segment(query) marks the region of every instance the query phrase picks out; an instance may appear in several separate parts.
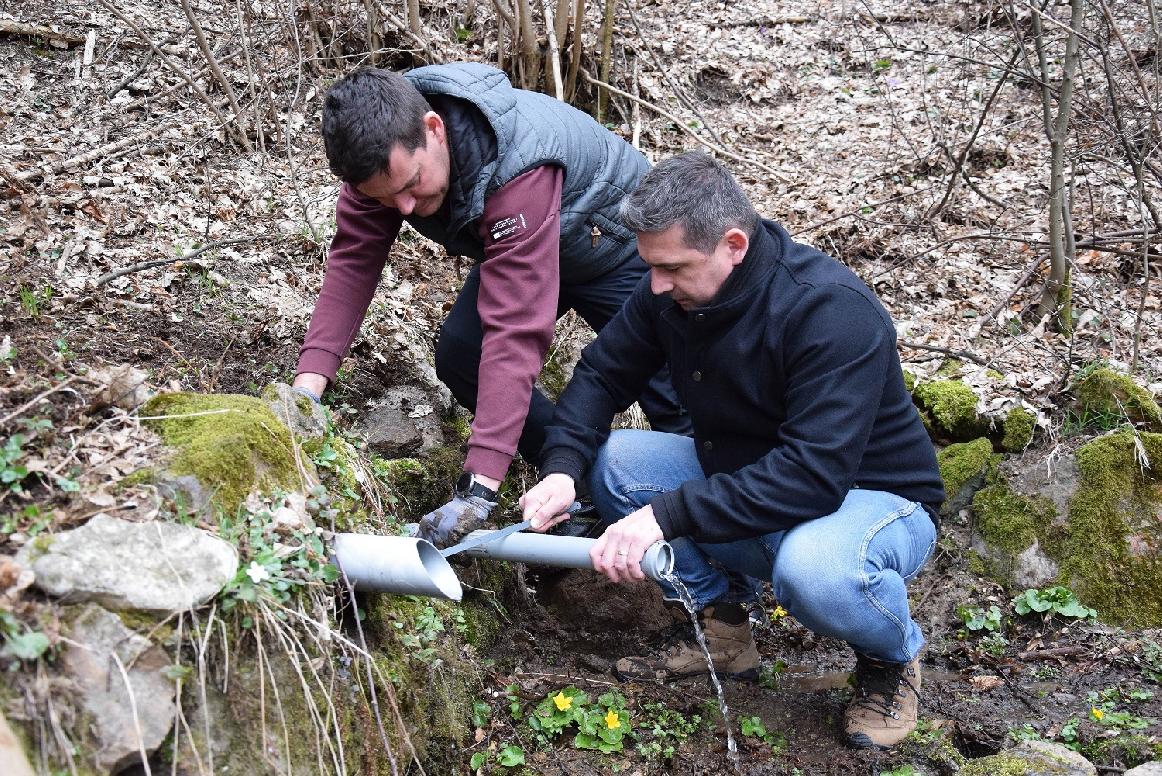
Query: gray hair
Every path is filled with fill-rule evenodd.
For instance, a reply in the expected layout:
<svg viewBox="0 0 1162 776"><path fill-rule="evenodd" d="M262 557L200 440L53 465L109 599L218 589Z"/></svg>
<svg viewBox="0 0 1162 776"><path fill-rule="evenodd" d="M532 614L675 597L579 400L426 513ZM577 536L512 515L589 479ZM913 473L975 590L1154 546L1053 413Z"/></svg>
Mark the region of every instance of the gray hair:
<svg viewBox="0 0 1162 776"><path fill-rule="evenodd" d="M703 152L687 152L659 162L642 178L636 190L623 200L620 207L620 216L626 227L638 233L652 233L664 231L677 223L683 227L685 246L706 253L712 252L728 229L740 228L752 239L758 227L759 217L746 195L725 167Z"/></svg>

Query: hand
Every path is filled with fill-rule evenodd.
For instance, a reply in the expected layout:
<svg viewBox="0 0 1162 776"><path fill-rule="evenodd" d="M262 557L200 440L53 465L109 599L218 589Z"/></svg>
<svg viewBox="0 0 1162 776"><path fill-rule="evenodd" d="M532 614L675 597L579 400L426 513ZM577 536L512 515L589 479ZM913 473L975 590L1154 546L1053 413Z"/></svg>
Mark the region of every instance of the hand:
<svg viewBox="0 0 1162 776"><path fill-rule="evenodd" d="M613 582L643 580L645 575L640 566L640 562L651 545L664 538L650 505L646 505L610 526L591 549L590 555L595 570L606 575Z"/></svg>
<svg viewBox="0 0 1162 776"><path fill-rule="evenodd" d="M570 518L566 511L574 502L576 494L573 478L561 473L554 473L547 476L520 498L519 503L522 508L522 519L533 521L530 527L533 531L544 532L559 523Z"/></svg>
<svg viewBox="0 0 1162 776"><path fill-rule="evenodd" d="M325 376L315 373L306 372L296 375L291 387L296 391L313 399L312 400L319 402L322 394L326 389L329 381Z"/></svg>
<svg viewBox="0 0 1162 776"><path fill-rule="evenodd" d="M496 503L476 496L456 496L448 503L424 516L419 522L418 537L427 540L438 548L442 549L457 543L471 532L478 529L485 520Z"/></svg>

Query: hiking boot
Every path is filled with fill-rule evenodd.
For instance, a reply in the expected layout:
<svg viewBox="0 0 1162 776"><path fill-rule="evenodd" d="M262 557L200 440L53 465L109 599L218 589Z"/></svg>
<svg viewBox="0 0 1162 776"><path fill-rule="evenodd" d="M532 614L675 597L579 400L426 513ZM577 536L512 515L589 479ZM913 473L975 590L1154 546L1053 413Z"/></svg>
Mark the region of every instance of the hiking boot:
<svg viewBox="0 0 1162 776"><path fill-rule="evenodd" d="M891 663L875 660L857 653L857 663L855 675L855 696L846 711L844 732L848 744L855 748L888 748L902 741L917 725L921 673L919 656L905 664Z"/></svg>
<svg viewBox="0 0 1162 776"><path fill-rule="evenodd" d="M710 655L718 675L753 681L758 677L760 658L752 635L747 609L741 604L720 604L707 606L699 616ZM659 655L627 657L617 661L613 673L622 681L661 681L708 674L705 655L694 639L677 641Z"/></svg>

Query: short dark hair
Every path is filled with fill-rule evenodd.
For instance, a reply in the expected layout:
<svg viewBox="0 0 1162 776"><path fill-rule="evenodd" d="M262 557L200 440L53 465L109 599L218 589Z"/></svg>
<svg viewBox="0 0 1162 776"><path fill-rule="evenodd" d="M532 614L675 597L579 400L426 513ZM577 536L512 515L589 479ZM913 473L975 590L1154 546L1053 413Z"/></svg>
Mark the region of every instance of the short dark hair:
<svg viewBox="0 0 1162 776"><path fill-rule="evenodd" d="M620 212L623 223L635 232L651 233L664 231L675 224L682 224L685 242L686 247L706 253L712 252L728 229L739 228L752 238L758 227L759 217L744 192L724 166L703 152L686 152L663 161L652 168L640 181L637 188L621 203Z"/></svg>
<svg viewBox="0 0 1162 776"><path fill-rule="evenodd" d="M380 171L388 171L390 153L397 143L409 153L425 144L425 127L423 117L432 107L408 80L398 73L377 68L361 67L333 84L324 98L322 121L323 138L330 168L335 175L345 182L359 185Z"/></svg>

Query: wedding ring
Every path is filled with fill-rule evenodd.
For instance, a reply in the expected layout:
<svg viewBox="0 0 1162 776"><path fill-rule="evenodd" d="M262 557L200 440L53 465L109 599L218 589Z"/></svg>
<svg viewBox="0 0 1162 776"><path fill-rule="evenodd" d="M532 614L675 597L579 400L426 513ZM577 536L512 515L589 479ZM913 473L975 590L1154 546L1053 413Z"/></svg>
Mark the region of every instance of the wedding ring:
<svg viewBox="0 0 1162 776"><path fill-rule="evenodd" d="M616 553L617 556L623 557L627 556L627 552L623 550L618 550Z"/></svg>

